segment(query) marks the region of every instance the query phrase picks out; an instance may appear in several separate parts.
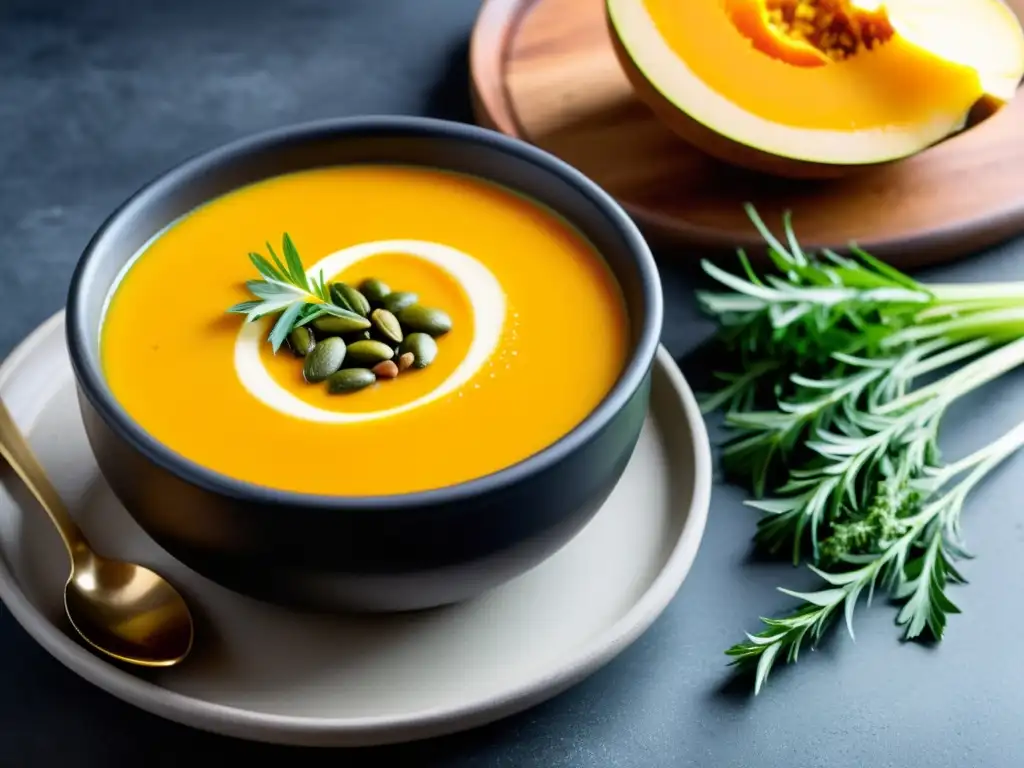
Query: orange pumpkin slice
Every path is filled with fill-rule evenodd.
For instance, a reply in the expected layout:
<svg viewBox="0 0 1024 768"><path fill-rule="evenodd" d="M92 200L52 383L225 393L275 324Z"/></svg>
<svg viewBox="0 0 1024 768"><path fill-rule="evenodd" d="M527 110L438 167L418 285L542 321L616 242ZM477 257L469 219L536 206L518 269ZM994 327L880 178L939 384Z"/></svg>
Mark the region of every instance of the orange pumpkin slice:
<svg viewBox="0 0 1024 768"><path fill-rule="evenodd" d="M726 162L788 176L828 176L907 157L962 130L975 106L983 101L993 112L1013 98L1024 73L1024 31L1011 10L998 0L606 0L608 21L619 58L638 95L678 134Z"/></svg>

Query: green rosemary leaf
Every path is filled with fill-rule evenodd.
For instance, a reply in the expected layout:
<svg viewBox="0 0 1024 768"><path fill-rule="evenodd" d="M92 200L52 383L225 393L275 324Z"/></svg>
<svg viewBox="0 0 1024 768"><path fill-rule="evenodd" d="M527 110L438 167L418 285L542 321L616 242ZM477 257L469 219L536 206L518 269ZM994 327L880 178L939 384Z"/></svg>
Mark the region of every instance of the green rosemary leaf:
<svg viewBox="0 0 1024 768"><path fill-rule="evenodd" d="M843 589L830 589L812 593L807 593L794 591L779 587L779 591L790 596L811 604L821 607L827 607L833 604L839 599L845 598L847 594L847 590Z"/></svg>
<svg viewBox="0 0 1024 768"><path fill-rule="evenodd" d="M855 244L851 242L850 251L871 269L896 284L912 290L924 290L923 286L914 279L865 251Z"/></svg>
<svg viewBox="0 0 1024 768"><path fill-rule="evenodd" d="M764 684L767 680L776 656L782 647L780 643L773 643L765 647L758 662L755 681L755 695L759 693Z"/></svg>
<svg viewBox="0 0 1024 768"><path fill-rule="evenodd" d="M748 280L755 285L764 285L754 270L746 253L743 249L738 249L737 253L739 260Z"/></svg>
<svg viewBox="0 0 1024 768"><path fill-rule="evenodd" d="M935 640L941 640L944 633L948 614L960 612L959 608L948 598L945 591L947 584L952 581L950 571L955 572L944 549L941 527L935 526L931 533L925 551L917 557L906 562L903 571L903 580L892 593L896 600L906 600L896 618L896 623L904 628L904 638L909 639L919 638L926 630Z"/></svg>
<svg viewBox="0 0 1024 768"><path fill-rule="evenodd" d="M756 499L744 501L745 505L773 515L783 514L798 509L801 505L801 499L790 497L788 498Z"/></svg>
<svg viewBox="0 0 1024 768"><path fill-rule="evenodd" d="M322 269L319 274L319 283L314 285L317 296L325 303L331 303L331 299L329 293L329 288Z"/></svg>
<svg viewBox="0 0 1024 768"><path fill-rule="evenodd" d="M280 281L266 279L261 281L251 280L246 282L247 289L254 295L261 299L270 300L285 298L296 299L305 299L310 295L300 287Z"/></svg>
<svg viewBox="0 0 1024 768"><path fill-rule="evenodd" d="M319 310L324 314L329 314L333 316L351 319L361 319L361 316L356 313L338 306L332 303L325 303L321 305L317 305Z"/></svg>
<svg viewBox="0 0 1024 768"><path fill-rule="evenodd" d="M287 278L283 271L279 271L276 267L271 264L260 254L253 252L248 256L256 268L264 278L281 282L285 282Z"/></svg>
<svg viewBox="0 0 1024 768"><path fill-rule="evenodd" d="M273 351L276 353L294 327L295 323L303 309L303 304L299 303L292 303L281 313L270 334L268 339L272 346Z"/></svg>
<svg viewBox="0 0 1024 768"><path fill-rule="evenodd" d="M274 250L272 246L269 242L266 242L266 246L273 260L278 272L283 276L282 280L287 281L293 279L287 267L282 262Z"/></svg>
<svg viewBox="0 0 1024 768"><path fill-rule="evenodd" d="M312 308L312 311L305 311L295 322L293 327L300 327L328 314L330 313L321 306L311 305L307 305L307 310Z"/></svg>
<svg viewBox="0 0 1024 768"><path fill-rule="evenodd" d="M294 245L287 231L283 236L283 249L288 269L288 273L292 283L302 287L308 292L310 291L307 277L300 258Z"/></svg>
<svg viewBox="0 0 1024 768"><path fill-rule="evenodd" d="M787 210L783 215L783 225L789 246L795 261L798 266L802 266L807 264L808 260L799 243L792 224L792 212Z"/></svg>
<svg viewBox="0 0 1024 768"><path fill-rule="evenodd" d="M246 301L234 305L226 310L228 313L247 314L253 310L261 306L262 302L260 301Z"/></svg>
<svg viewBox="0 0 1024 768"><path fill-rule="evenodd" d="M299 300L289 297L274 299L268 299L261 301L260 305L248 313L247 320L250 322L260 319L265 316L275 314L283 311Z"/></svg>
<svg viewBox="0 0 1024 768"><path fill-rule="evenodd" d="M801 262L796 259L793 255L789 254L779 241L773 235L758 215L755 208L752 204L748 203L744 205L745 211L759 233L769 246L769 254L775 256L782 257L788 265L800 265Z"/></svg>

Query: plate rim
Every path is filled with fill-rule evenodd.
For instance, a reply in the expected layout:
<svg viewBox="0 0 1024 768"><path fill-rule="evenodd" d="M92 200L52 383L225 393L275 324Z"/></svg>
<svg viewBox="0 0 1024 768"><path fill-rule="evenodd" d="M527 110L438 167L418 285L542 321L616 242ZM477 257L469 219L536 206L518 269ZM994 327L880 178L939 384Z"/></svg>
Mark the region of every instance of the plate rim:
<svg viewBox="0 0 1024 768"><path fill-rule="evenodd" d="M712 455L707 431L693 392L666 347L659 345L655 360L678 395L689 426L689 439L693 452L693 493L682 529L662 569L632 607L554 668L545 668L501 692L464 701L455 706L429 708L401 716L383 715L343 718L271 714L203 700L168 689L105 661L80 645L39 611L23 592L4 559L0 558L0 599L23 629L57 661L96 687L144 711L199 730L261 742L309 746L365 746L391 744L444 735L483 725L525 710L568 689L608 663L643 634L665 610L685 580L700 548L709 511L712 480ZM64 326L63 308L39 325L14 348L0 366L0 391L48 337Z"/></svg>

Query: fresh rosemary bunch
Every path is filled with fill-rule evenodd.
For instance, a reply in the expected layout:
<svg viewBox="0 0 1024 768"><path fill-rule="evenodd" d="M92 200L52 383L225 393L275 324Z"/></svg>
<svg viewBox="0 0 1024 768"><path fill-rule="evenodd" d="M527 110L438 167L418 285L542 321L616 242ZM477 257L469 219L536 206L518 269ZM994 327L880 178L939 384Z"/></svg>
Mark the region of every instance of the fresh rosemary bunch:
<svg viewBox="0 0 1024 768"><path fill-rule="evenodd" d="M965 359L987 347L1019 337L1024 331L1024 284L964 285L923 285L854 246L848 258L827 250L819 254L806 254L799 245L788 216L784 219L788 248L773 236L750 205L746 210L765 241L777 274L757 275L744 252L738 254L745 276L739 277L704 261L703 268L729 292L698 291L697 297L702 309L719 323L718 339L737 363L734 369L716 374L725 386L702 399L705 411L723 409L735 434L722 455L726 468L735 474L746 474L757 495L762 495L776 471L815 429L827 427L850 399L862 397L870 389L876 402L899 396L913 379ZM863 370L875 366L874 374Z"/></svg>
<svg viewBox="0 0 1024 768"><path fill-rule="evenodd" d="M278 257L271 245L266 243L271 260L255 252L249 254L249 258L261 276L261 280L250 280L244 285L257 299L234 304L226 312L245 315L248 323L270 315L279 315L268 336L275 354L294 328L305 325L325 315L361 320L360 316L333 303L329 294L329 286L321 272L318 279L309 279L297 250L289 235L284 233L282 246L284 262Z"/></svg>
<svg viewBox="0 0 1024 768"><path fill-rule="evenodd" d="M877 585L882 587L894 601L903 603L895 621L903 627L905 639L917 639L926 633L937 640L943 637L947 614L960 612L944 590L948 584L964 582L952 562L967 555L960 536L960 522L964 501L970 490L1001 461L1024 444L1024 423L1017 425L992 444L953 465L924 472L912 481L899 471L880 484L865 513L859 519L837 526L828 543L835 543L836 557L850 567L831 571L809 566L828 586L816 592L804 593L783 589L779 590L801 601L801 606L781 618L761 618L767 628L725 651L739 663L756 661L755 693L761 689L778 655L785 651L786 661L796 661L801 647L808 641L816 643L841 608L850 636L854 636L853 617L859 598L866 591L869 604ZM957 475L965 475L949 489L941 490Z"/></svg>
<svg viewBox="0 0 1024 768"><path fill-rule="evenodd" d="M965 554L959 540L960 511L969 490L1000 461L1024 443L1023 425L971 457L943 467L937 443L941 420L952 403L1024 362L1024 284L924 285L852 245L849 256L802 251L788 216L784 219L785 244L771 234L750 205L746 210L765 241L772 270L760 275L740 251L741 277L704 262L704 270L727 290L697 294L701 306L719 325L718 342L729 352L735 368L717 375L723 386L703 398L704 411L723 410L729 436L720 453L725 471L751 488L754 498L747 503L763 512L754 540L769 552L787 551L796 564L805 558L829 588L808 594L785 591L803 604L784 618L763 620L767 629L727 651L737 664L757 660L755 690L759 690L781 651L792 661L805 641L816 641L842 605L852 633L852 615L861 593L880 583L894 600L905 601L897 619L908 638L943 635L946 614L956 611L945 586L961 579L952 562ZM952 486L952 479L966 471L966 478Z"/></svg>

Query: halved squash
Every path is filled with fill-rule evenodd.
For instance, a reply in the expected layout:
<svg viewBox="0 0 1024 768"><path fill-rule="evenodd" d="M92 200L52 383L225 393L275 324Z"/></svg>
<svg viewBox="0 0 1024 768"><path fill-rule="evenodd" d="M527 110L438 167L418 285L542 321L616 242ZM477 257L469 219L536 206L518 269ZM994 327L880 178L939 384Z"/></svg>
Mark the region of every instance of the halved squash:
<svg viewBox="0 0 1024 768"><path fill-rule="evenodd" d="M1024 74L1024 31L1019 20L1001 0L606 0L607 18L618 57L637 94L679 135L708 153L729 163L785 176L804 177L837 176L854 169L905 158L961 130L971 117L987 116L1013 98Z"/></svg>

